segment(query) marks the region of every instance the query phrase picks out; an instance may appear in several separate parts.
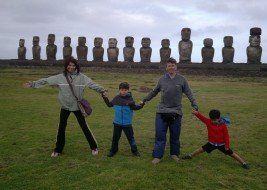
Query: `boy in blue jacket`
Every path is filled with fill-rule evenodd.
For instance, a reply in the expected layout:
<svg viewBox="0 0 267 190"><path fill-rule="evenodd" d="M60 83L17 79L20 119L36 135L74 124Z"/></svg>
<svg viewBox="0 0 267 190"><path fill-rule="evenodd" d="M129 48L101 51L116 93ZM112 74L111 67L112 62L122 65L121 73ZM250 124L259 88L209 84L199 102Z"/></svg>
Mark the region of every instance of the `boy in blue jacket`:
<svg viewBox="0 0 267 190"><path fill-rule="evenodd" d="M127 82L122 82L119 86L119 94L112 99L114 100L110 101L103 93L102 96L105 102L108 107L113 107L115 114L113 122L114 126L113 132L112 145L110 150L107 156L109 157L113 157L118 151L118 143L121 136L122 130L123 130L126 136L131 147L131 150L134 156L140 156L134 137L133 127L132 126L133 110L137 110L141 109L144 105L136 105L129 90L130 86Z"/></svg>

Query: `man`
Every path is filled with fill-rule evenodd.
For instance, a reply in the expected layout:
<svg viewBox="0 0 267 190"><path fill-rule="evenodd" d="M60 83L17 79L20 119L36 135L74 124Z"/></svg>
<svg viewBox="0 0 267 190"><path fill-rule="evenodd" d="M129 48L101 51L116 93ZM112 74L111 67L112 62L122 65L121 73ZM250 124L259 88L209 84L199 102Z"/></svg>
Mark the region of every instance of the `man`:
<svg viewBox="0 0 267 190"><path fill-rule="evenodd" d="M182 95L183 93L187 96L191 103L192 109L198 110L197 102L194 97L186 79L181 75L177 73L177 63L175 59L169 58L166 64L166 74L161 77L158 82L157 86L144 98L142 103L149 101L153 98L161 91L161 98L156 114L156 118L155 122L156 128L156 132L155 143L153 153L153 158L152 163L156 164L160 162L163 156L166 143L166 134L169 127L170 132L170 153L171 157L174 161L178 161L180 159L178 157L180 153L180 135L182 115Z"/></svg>

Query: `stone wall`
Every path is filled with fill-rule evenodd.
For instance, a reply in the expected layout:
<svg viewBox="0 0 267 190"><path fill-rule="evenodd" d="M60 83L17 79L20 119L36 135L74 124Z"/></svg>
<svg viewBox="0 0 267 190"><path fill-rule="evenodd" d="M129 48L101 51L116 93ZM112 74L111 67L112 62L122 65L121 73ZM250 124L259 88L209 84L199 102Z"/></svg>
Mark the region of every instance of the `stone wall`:
<svg viewBox="0 0 267 190"><path fill-rule="evenodd" d="M178 62L177 66L180 73L185 74L199 75L216 76L247 76L256 77L254 76L263 77L267 77L267 64L246 64L242 63L226 64L219 63L209 64L197 63L179 64ZM151 73L149 72L158 73L163 73L165 69L165 64L157 62L149 63L143 63L135 62L131 63L121 62L113 62L115 63L107 62L78 61L81 67L84 68L97 71L114 72L140 73ZM14 59L12 60L0 60L0 68L21 67L33 68L40 67L63 67L65 61L61 60L53 60L55 61L41 60L38 61L34 60L18 60Z"/></svg>

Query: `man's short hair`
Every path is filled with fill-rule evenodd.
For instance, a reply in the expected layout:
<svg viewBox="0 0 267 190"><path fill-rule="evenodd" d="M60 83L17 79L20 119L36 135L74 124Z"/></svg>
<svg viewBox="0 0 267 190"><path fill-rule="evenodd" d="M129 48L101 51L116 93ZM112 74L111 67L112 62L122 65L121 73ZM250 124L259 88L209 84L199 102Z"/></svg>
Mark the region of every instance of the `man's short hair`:
<svg viewBox="0 0 267 190"><path fill-rule="evenodd" d="M171 57L167 60L166 64L167 63L177 64L177 61L172 57Z"/></svg>
<svg viewBox="0 0 267 190"><path fill-rule="evenodd" d="M119 84L119 89L128 89L129 91L130 86L127 82L123 82Z"/></svg>
<svg viewBox="0 0 267 190"><path fill-rule="evenodd" d="M210 119L215 120L215 119L219 119L220 117L220 111L215 109L211 109L213 110L210 110L209 115Z"/></svg>

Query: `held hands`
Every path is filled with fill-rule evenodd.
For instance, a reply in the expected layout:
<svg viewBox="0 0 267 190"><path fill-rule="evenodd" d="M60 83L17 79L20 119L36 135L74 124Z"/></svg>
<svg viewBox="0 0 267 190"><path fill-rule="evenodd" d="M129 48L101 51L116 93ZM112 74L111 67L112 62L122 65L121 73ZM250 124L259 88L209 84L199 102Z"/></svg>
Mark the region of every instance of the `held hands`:
<svg viewBox="0 0 267 190"><path fill-rule="evenodd" d="M198 113L198 111L194 109L192 109L192 114L194 114L194 115Z"/></svg>
<svg viewBox="0 0 267 190"><path fill-rule="evenodd" d="M101 96L103 97L107 97L108 94L106 89L105 91L101 92Z"/></svg>
<svg viewBox="0 0 267 190"><path fill-rule="evenodd" d="M139 103L135 105L136 109L134 110L137 110L142 109L145 104L144 102L140 101Z"/></svg>
<svg viewBox="0 0 267 190"><path fill-rule="evenodd" d="M191 105L194 110L198 111L198 106L194 104Z"/></svg>
<svg viewBox="0 0 267 190"><path fill-rule="evenodd" d="M146 104L144 103L146 102L140 101L138 105L142 107Z"/></svg>
<svg viewBox="0 0 267 190"><path fill-rule="evenodd" d="M192 114L194 114L194 115L198 113L198 106L195 104L191 104L191 105L193 109L192 110Z"/></svg>

